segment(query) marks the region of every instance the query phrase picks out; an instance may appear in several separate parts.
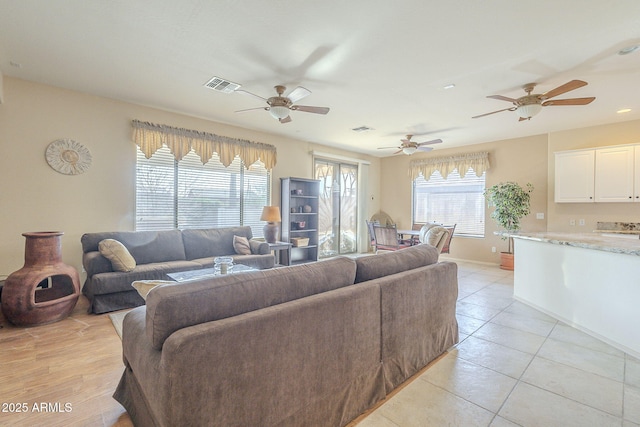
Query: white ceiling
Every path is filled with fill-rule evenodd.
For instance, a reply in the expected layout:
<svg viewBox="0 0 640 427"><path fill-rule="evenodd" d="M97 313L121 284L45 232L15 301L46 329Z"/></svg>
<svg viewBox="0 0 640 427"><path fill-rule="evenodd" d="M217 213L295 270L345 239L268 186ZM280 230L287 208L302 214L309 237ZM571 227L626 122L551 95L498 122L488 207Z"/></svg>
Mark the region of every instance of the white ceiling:
<svg viewBox="0 0 640 427"><path fill-rule="evenodd" d="M424 134L415 140L444 139L438 149L614 122L640 119L640 50L625 56L616 54L623 47L640 44L640 0L542 0L534 1L494 0L488 1L466 0L326 0L322 1L288 0L108 0L0 0L0 70L4 75L196 116L224 123L379 156L391 155L395 150L377 150L382 146L396 145L405 133ZM291 123L281 124L261 109L239 115L236 110L262 106L260 99L235 93L218 93L202 86L214 75L242 84L241 88L267 98L274 95L273 85L304 86L313 93L299 103L332 108L327 116L293 111ZM518 122L516 114L508 111L477 119L470 117L509 107L510 103L485 97L495 94L516 98L525 94L521 86L532 81L540 84L534 93L545 92L573 79L586 80L590 85L557 97L562 98L596 96L592 105L547 107L530 121ZM350 129L365 125L375 130L358 134ZM621 108L632 108L630 113L616 114ZM442 88L455 83L454 89Z"/></svg>

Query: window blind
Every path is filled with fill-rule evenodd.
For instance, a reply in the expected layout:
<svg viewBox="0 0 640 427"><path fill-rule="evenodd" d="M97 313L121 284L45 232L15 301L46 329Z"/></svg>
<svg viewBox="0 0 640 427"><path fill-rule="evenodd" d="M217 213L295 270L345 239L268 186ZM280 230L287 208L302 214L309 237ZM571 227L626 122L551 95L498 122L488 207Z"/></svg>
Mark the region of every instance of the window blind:
<svg viewBox="0 0 640 427"><path fill-rule="evenodd" d="M223 166L215 152L210 161L203 165L199 156L191 151L178 162L167 147L164 146L147 159L139 148L137 155L136 199L136 230L150 230L224 227L242 225L251 225L254 237L262 237L264 223L259 220L263 207L269 204L270 196L270 175L262 163L256 163L246 170L239 156L235 158L228 167Z"/></svg>
<svg viewBox="0 0 640 427"><path fill-rule="evenodd" d="M462 179L456 169L449 174L445 181L438 170L431 175L429 181L420 176L413 181L413 218L416 223L436 222L445 225L456 225L455 234L476 237L484 237L485 223L485 200L483 194L485 187L485 172L478 178L470 167Z"/></svg>

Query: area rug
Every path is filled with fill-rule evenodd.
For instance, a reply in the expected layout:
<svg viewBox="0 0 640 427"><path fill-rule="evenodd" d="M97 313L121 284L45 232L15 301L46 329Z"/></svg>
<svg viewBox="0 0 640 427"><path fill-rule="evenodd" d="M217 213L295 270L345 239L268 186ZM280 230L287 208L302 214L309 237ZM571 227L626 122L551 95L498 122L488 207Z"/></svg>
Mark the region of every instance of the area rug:
<svg viewBox="0 0 640 427"><path fill-rule="evenodd" d="M111 320L115 330L121 340L122 338L122 329L123 321L125 316L130 310L123 310L121 311L109 314L109 316Z"/></svg>

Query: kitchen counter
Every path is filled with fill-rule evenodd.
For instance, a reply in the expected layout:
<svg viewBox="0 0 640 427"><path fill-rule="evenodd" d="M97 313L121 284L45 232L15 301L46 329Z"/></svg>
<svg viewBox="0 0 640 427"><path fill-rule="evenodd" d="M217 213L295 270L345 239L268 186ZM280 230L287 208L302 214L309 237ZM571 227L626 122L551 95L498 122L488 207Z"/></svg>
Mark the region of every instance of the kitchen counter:
<svg viewBox="0 0 640 427"><path fill-rule="evenodd" d="M626 236L616 237L603 235L603 233L609 234L614 232L607 230L603 230L596 233L573 233L551 232L527 233L521 233L511 234L510 236L516 239L520 239L543 242L559 245L563 245L629 255L640 256L640 237L636 240ZM637 232L627 232L622 234L637 234Z"/></svg>
<svg viewBox="0 0 640 427"><path fill-rule="evenodd" d="M640 240L604 235L600 233L575 233L541 232L513 234L515 262L514 277L514 298L581 330L637 358L640 357L640 313L636 304L640 299Z"/></svg>

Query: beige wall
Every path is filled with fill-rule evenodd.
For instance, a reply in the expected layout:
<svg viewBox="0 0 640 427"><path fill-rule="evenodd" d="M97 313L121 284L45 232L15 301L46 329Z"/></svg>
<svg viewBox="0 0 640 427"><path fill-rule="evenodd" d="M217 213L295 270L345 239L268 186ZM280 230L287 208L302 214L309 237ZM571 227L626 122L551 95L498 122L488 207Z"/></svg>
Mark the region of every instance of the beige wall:
<svg viewBox="0 0 640 427"><path fill-rule="evenodd" d="M590 232L596 229L597 221L617 221L640 222L640 203L554 203L554 195L553 186L551 186L548 196L549 213L548 231L579 232ZM640 143L640 120L583 128L551 134L549 140L549 182L553 183L555 178L555 152L559 151L636 143ZM585 226L570 226L570 220L575 219L578 225L581 218L585 220Z"/></svg>
<svg viewBox="0 0 640 427"><path fill-rule="evenodd" d="M546 220L535 220L535 212L546 213L547 193L547 139L545 135L493 142L458 148L434 151L428 154L419 153L412 156L399 155L382 159L381 208L391 216L400 228L410 228L412 223L411 212L411 180L408 174L410 160L430 156L443 156L464 153L488 151L491 167L486 176L487 187L502 181L515 181L524 186L529 181L535 188L532 194L532 213L522 221L523 229L541 231L546 229ZM486 226L484 238L467 238L456 236L452 243L450 256L454 258L474 260L482 262L499 263L499 251L507 251L507 242L492 234L498 229L495 223L490 217L491 210L486 209L485 214L485 222ZM496 254L491 251L492 247L496 247Z"/></svg>
<svg viewBox="0 0 640 427"><path fill-rule="evenodd" d="M122 230L134 230L136 145L131 140L131 120L135 119L236 137L276 145L278 152L278 162L272 173L273 205L280 202L280 177L312 177L312 149L369 161L370 191L379 195L380 160L376 158L213 122L201 119L5 77L4 82L4 103L0 105L0 187L2 218L0 229L0 279L23 266L24 239L20 234L28 231L63 230L63 260L81 271L80 236L86 232ZM86 146L92 152L93 160L91 168L82 175L70 176L59 174L49 167L44 156L45 149L50 142L62 138L70 138ZM378 211L378 197L366 203L371 213Z"/></svg>

